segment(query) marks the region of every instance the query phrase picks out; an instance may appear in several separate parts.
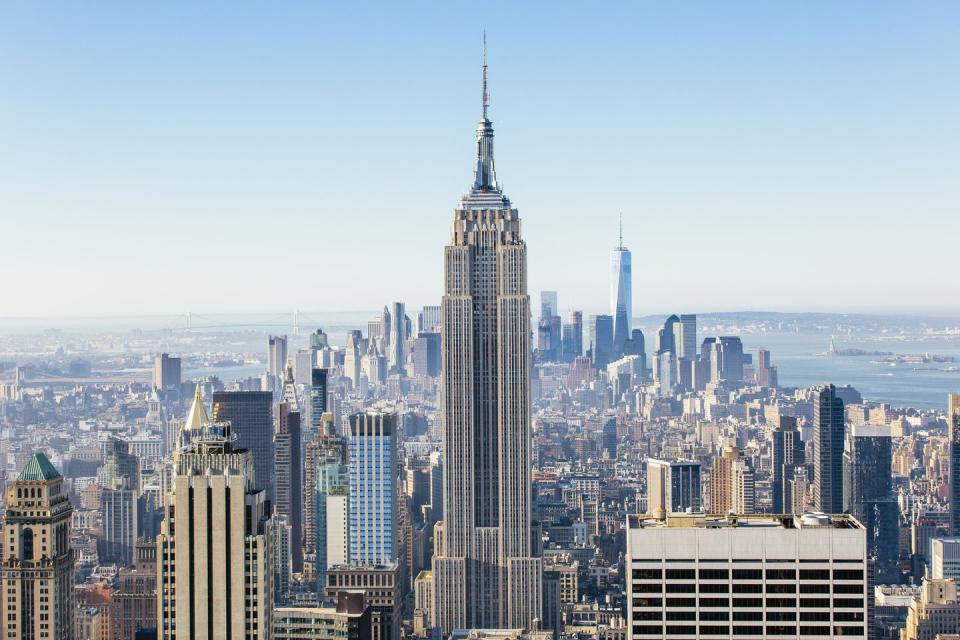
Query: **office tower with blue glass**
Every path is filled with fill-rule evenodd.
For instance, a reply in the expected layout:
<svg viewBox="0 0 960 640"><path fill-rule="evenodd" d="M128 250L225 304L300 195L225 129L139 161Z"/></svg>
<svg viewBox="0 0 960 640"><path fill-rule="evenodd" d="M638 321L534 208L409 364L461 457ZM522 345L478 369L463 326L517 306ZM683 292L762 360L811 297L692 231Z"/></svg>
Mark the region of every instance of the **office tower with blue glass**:
<svg viewBox="0 0 960 640"><path fill-rule="evenodd" d="M348 516L349 528L349 559L351 564L387 565L396 561L395 500L395 489L397 478L396 457L397 420L395 414L375 413L360 413L350 417L350 433L347 444L348 452L349 500Z"/></svg>
<svg viewBox="0 0 960 640"><path fill-rule="evenodd" d="M624 354L625 343L631 338L632 324L632 261L631 252L623 245L622 218L621 214L619 241L618 246L611 251L610 274L610 301L611 315L613 319L613 341L614 357L618 358Z"/></svg>

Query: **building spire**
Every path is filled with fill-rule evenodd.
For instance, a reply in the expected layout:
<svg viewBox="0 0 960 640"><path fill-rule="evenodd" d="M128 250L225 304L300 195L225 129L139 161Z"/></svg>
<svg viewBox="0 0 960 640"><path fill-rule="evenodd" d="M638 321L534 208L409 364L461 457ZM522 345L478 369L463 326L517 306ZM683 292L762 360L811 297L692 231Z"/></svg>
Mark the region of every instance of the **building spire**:
<svg viewBox="0 0 960 640"><path fill-rule="evenodd" d="M483 60L482 71L482 115L485 122L488 118L489 99L488 84L488 69L487 62L486 39L485 29L483 33L482 58Z"/></svg>
<svg viewBox="0 0 960 640"><path fill-rule="evenodd" d="M493 129L492 124L488 118L489 100L486 36L484 31L482 49L482 118L477 128L477 155L475 169L474 189L486 191L494 191L499 190L495 175L493 155Z"/></svg>
<svg viewBox="0 0 960 640"><path fill-rule="evenodd" d="M622 224L623 218L622 213L622 209L620 209L619 214L619 249L623 250L623 231Z"/></svg>

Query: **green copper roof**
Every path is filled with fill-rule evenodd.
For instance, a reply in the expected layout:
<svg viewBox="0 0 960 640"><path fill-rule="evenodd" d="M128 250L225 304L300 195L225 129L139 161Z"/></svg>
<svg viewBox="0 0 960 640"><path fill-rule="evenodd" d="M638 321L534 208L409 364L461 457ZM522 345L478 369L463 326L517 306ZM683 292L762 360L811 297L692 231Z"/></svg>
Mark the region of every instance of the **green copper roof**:
<svg viewBox="0 0 960 640"><path fill-rule="evenodd" d="M29 460L23 468L17 479L20 481L48 481L61 475L43 453L36 452Z"/></svg>

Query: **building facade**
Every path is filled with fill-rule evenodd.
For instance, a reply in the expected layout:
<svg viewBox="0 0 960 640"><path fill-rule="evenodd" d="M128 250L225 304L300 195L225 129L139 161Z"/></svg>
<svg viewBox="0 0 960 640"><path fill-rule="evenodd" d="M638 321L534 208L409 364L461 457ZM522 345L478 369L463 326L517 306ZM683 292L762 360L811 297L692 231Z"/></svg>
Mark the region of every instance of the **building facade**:
<svg viewBox="0 0 960 640"><path fill-rule="evenodd" d="M837 397L834 385L830 384L814 387L814 437L815 441L814 456L814 506L819 511L830 514L843 513L843 458L844 436L844 412L842 400Z"/></svg>
<svg viewBox="0 0 960 640"><path fill-rule="evenodd" d="M349 555L351 564L386 565L397 560L396 513L396 488L397 478L396 455L397 421L395 414L371 413L363 413L350 416L350 434L347 442L349 489Z"/></svg>
<svg viewBox="0 0 960 640"><path fill-rule="evenodd" d="M627 534L627 620L629 637L678 640L712 638L834 637L846 635L867 638L868 585L864 530L855 519L845 516L806 515L793 517L757 516L727 518L690 514L657 519L629 515Z"/></svg>
<svg viewBox="0 0 960 640"><path fill-rule="evenodd" d="M530 383L531 374L530 305L527 283L526 249L518 213L499 186L494 170L493 127L487 116L486 67L484 63L483 116L477 128L477 152L473 184L454 211L451 240L445 251L444 295L442 301L442 409L444 416L444 524L433 562L435 624L445 632L461 628L529 628L541 615L541 559L536 556L532 533L531 430Z"/></svg>
<svg viewBox="0 0 960 640"><path fill-rule="evenodd" d="M254 456L249 450L237 447L230 423L208 423L183 435L183 440L190 443L175 455L173 485L165 500L165 516L157 542L158 582L157 637L166 640L265 640L270 637L273 596L273 560L270 537L271 521L267 496L254 482Z"/></svg>
<svg viewBox="0 0 960 640"><path fill-rule="evenodd" d="M2 583L0 633L1 637L27 640L74 638L74 554L70 547L70 530L72 507L65 489L62 476L42 453L35 453L28 461L14 482L7 487L6 504L3 525Z"/></svg>

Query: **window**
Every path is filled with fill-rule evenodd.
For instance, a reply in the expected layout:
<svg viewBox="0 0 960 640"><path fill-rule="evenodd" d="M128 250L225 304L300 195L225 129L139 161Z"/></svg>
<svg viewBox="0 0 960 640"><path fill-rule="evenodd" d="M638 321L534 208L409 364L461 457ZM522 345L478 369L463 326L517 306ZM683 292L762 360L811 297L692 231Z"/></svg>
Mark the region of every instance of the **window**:
<svg viewBox="0 0 960 640"><path fill-rule="evenodd" d="M697 633L697 629L696 625L666 625L666 634L685 635L694 635Z"/></svg>
<svg viewBox="0 0 960 640"><path fill-rule="evenodd" d="M791 622L796 620L796 613L792 611L768 611L766 615L767 622L782 622L789 621Z"/></svg>
<svg viewBox="0 0 960 640"><path fill-rule="evenodd" d="M632 587L633 593L658 593L662 592L663 586L659 583L635 583Z"/></svg>
<svg viewBox="0 0 960 640"><path fill-rule="evenodd" d="M800 611L799 616L801 621L830 622L830 611Z"/></svg>
<svg viewBox="0 0 960 640"><path fill-rule="evenodd" d="M763 598L733 598L733 607L742 607L761 608L763 605Z"/></svg>
<svg viewBox="0 0 960 640"><path fill-rule="evenodd" d="M761 569L733 569L733 580L761 580L763 577L763 573Z"/></svg>
<svg viewBox="0 0 960 640"><path fill-rule="evenodd" d="M713 580L727 580L730 572L726 569L699 569L699 578L702 580L708 579Z"/></svg>
<svg viewBox="0 0 960 640"><path fill-rule="evenodd" d="M833 604L834 608L857 608L862 609L864 605L863 599L839 598L834 598Z"/></svg>
<svg viewBox="0 0 960 640"><path fill-rule="evenodd" d="M795 593L796 586L792 583L784 584L786 583L768 583L766 586L766 592L769 594L791 594Z"/></svg>
<svg viewBox="0 0 960 640"><path fill-rule="evenodd" d="M696 607L696 598L667 598L666 601L668 607Z"/></svg>
<svg viewBox="0 0 960 640"><path fill-rule="evenodd" d="M800 598L800 606L803 608L830 608L830 598Z"/></svg>
<svg viewBox="0 0 960 640"><path fill-rule="evenodd" d="M729 606L729 602L727 598L700 598L700 607L721 607L725 608Z"/></svg>
<svg viewBox="0 0 960 640"><path fill-rule="evenodd" d="M694 583L669 583L665 585L667 593L695 593L697 585Z"/></svg>
<svg viewBox="0 0 960 640"><path fill-rule="evenodd" d="M663 617L662 611L650 610L641 610L639 611L634 611L633 616L635 620L646 621L662 621Z"/></svg>
<svg viewBox="0 0 960 640"><path fill-rule="evenodd" d="M800 635L806 635L825 636L830 635L831 627L827 626L800 626Z"/></svg>
<svg viewBox="0 0 960 640"><path fill-rule="evenodd" d="M699 586L700 593L728 593L729 588L727 583L722 583L718 584L716 583L701 583Z"/></svg>
<svg viewBox="0 0 960 640"><path fill-rule="evenodd" d="M663 626L638 625L634 625L633 630L635 635L663 635Z"/></svg>
<svg viewBox="0 0 960 640"><path fill-rule="evenodd" d="M805 594L830 594L830 584L800 584L800 593Z"/></svg>
<svg viewBox="0 0 960 640"><path fill-rule="evenodd" d="M860 584L833 584L833 594L846 594L863 595L863 586Z"/></svg>
<svg viewBox="0 0 960 640"><path fill-rule="evenodd" d="M763 635L763 626L733 626L733 636L748 635Z"/></svg>
<svg viewBox="0 0 960 640"><path fill-rule="evenodd" d="M744 583L742 584L733 584L732 589L733 593L762 593L764 584L758 583Z"/></svg>
<svg viewBox="0 0 960 640"><path fill-rule="evenodd" d="M834 626L834 636L864 636L864 631L863 627L847 626Z"/></svg>
<svg viewBox="0 0 960 640"><path fill-rule="evenodd" d="M782 607L796 607L796 600L793 598L767 598L766 603L768 608L775 607L773 608Z"/></svg>
<svg viewBox="0 0 960 640"><path fill-rule="evenodd" d="M666 618L669 621L692 621L696 620L696 611L667 611Z"/></svg>
<svg viewBox="0 0 960 640"><path fill-rule="evenodd" d="M796 570L792 569L766 569L766 578L769 580L796 580Z"/></svg>
<svg viewBox="0 0 960 640"><path fill-rule="evenodd" d="M799 576L801 580L830 580L830 571L827 569L799 569Z"/></svg>
<svg viewBox="0 0 960 640"><path fill-rule="evenodd" d="M833 580L856 580L863 581L863 570L841 569L833 569Z"/></svg>
<svg viewBox="0 0 960 640"><path fill-rule="evenodd" d="M633 569L633 579L638 580L661 580L663 574L662 569L645 568L643 569Z"/></svg>
<svg viewBox="0 0 960 640"><path fill-rule="evenodd" d="M700 635L729 635L729 626L709 626L701 625L699 630Z"/></svg>
<svg viewBox="0 0 960 640"><path fill-rule="evenodd" d="M702 621L729 621L729 612L725 611L701 611L698 618Z"/></svg>
<svg viewBox="0 0 960 640"><path fill-rule="evenodd" d="M763 621L763 611L734 611L732 615L734 621Z"/></svg>
<svg viewBox="0 0 960 640"><path fill-rule="evenodd" d="M693 569L666 569L666 576L668 580L682 579L689 580L696 579L696 571Z"/></svg>

